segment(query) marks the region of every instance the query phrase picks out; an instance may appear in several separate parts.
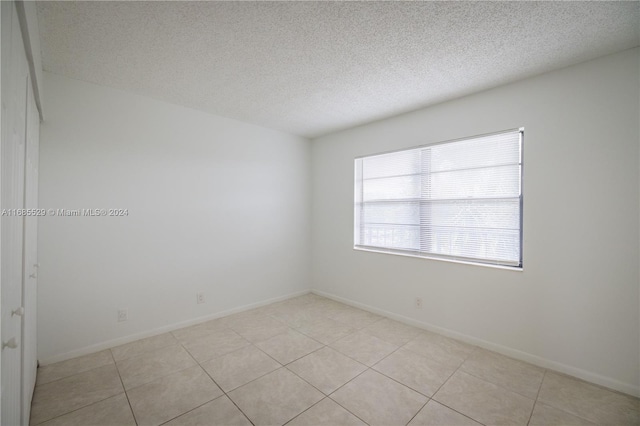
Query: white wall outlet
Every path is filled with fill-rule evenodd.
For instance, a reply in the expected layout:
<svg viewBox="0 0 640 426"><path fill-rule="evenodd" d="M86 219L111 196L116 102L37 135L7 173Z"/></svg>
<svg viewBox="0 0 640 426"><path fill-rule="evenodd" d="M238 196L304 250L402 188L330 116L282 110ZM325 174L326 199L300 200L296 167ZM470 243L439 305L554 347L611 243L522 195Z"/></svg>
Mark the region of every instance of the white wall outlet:
<svg viewBox="0 0 640 426"><path fill-rule="evenodd" d="M123 322L128 320L128 313L126 309L121 309L120 311L119 309L117 314L118 314L117 318L118 322Z"/></svg>
<svg viewBox="0 0 640 426"><path fill-rule="evenodd" d="M422 309L423 303L423 302L422 298L418 297L416 297L415 302L415 308L418 309Z"/></svg>
<svg viewBox="0 0 640 426"><path fill-rule="evenodd" d="M198 293L197 292L196 297L197 304L200 304L205 303L205 298L204 293Z"/></svg>

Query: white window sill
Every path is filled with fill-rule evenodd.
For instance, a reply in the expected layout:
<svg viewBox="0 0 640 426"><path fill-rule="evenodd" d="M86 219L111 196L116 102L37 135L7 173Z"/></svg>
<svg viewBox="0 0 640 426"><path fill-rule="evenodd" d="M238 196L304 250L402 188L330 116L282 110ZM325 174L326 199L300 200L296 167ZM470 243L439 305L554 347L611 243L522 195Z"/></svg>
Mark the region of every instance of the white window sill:
<svg viewBox="0 0 640 426"><path fill-rule="evenodd" d="M378 250L369 248L353 247L354 250L359 251L401 256L424 259L434 260L475 266L486 267L505 270L522 272L524 267L509 266L485 263L475 262L460 260L443 258L425 255L416 255L408 253L402 253L383 250L384 249Z"/></svg>

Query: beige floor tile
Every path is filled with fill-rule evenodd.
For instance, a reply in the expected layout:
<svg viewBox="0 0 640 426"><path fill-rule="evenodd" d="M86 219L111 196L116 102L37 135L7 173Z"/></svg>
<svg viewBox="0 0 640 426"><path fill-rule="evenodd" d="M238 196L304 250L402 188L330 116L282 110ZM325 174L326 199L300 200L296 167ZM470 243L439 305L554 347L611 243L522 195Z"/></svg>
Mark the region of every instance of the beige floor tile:
<svg viewBox="0 0 640 426"><path fill-rule="evenodd" d="M403 345L415 337L424 330L389 319L383 319L363 328L363 331L381 339L399 346Z"/></svg>
<svg viewBox="0 0 640 426"><path fill-rule="evenodd" d="M478 348L469 357L460 368L470 374L498 385L532 399L536 399L544 374L545 369L492 352Z"/></svg>
<svg viewBox="0 0 640 426"><path fill-rule="evenodd" d="M278 309L297 308L306 308L320 301L325 298L311 294L308 294L287 299L277 303Z"/></svg>
<svg viewBox="0 0 640 426"><path fill-rule="evenodd" d="M268 316L263 313L265 307L260 307L262 308L258 308L244 311L229 315L218 319L223 325L227 327L231 327L231 325L237 325L241 324L245 322L250 322L254 320L259 320L263 319Z"/></svg>
<svg viewBox="0 0 640 426"><path fill-rule="evenodd" d="M279 311L277 303L271 303L273 304L266 305L256 308L246 312L251 312L261 316L270 316Z"/></svg>
<svg viewBox="0 0 640 426"><path fill-rule="evenodd" d="M139 426L148 425L158 425L181 415L222 395L222 391L198 365L190 368L174 373L128 391L129 400Z"/></svg>
<svg viewBox="0 0 640 426"><path fill-rule="evenodd" d="M481 426L481 424L449 408L444 406L433 400L430 400L420 412L413 418L409 424L409 426L443 426L447 425L464 426Z"/></svg>
<svg viewBox="0 0 640 426"><path fill-rule="evenodd" d="M385 375L427 396L431 397L454 372L455 368L443 365L429 358L417 354L405 349L401 348L375 365L373 368Z"/></svg>
<svg viewBox="0 0 640 426"><path fill-rule="evenodd" d="M219 319L215 319L210 321L176 330L172 332L173 336L182 343L195 340L206 336L215 332L223 330L226 328L223 322Z"/></svg>
<svg viewBox="0 0 640 426"><path fill-rule="evenodd" d="M266 340L274 336L287 332L289 328L286 324L271 317L267 316L257 316L255 317L232 322L228 324L230 328L249 341L254 343Z"/></svg>
<svg viewBox="0 0 640 426"><path fill-rule="evenodd" d="M366 426L366 424L329 398L326 398L304 412L287 424L287 426Z"/></svg>
<svg viewBox="0 0 640 426"><path fill-rule="evenodd" d="M265 307L260 308L262 313L269 312L268 316L276 312L280 312L290 310L298 310L301 308L300 304L291 301L291 299L286 300L280 301L272 304Z"/></svg>
<svg viewBox="0 0 640 426"><path fill-rule="evenodd" d="M48 383L69 376L96 368L114 363L110 350L105 350L99 352L79 357L48 365L39 367L37 371L37 385Z"/></svg>
<svg viewBox="0 0 640 426"><path fill-rule="evenodd" d="M226 393L281 367L280 364L253 345L250 345L243 348L206 362L201 365Z"/></svg>
<svg viewBox="0 0 640 426"><path fill-rule="evenodd" d="M122 426L137 426L130 407L126 395L123 393L85 407L41 424L43 426L111 426L115 425Z"/></svg>
<svg viewBox="0 0 640 426"><path fill-rule="evenodd" d="M322 347L322 344L302 334L290 329L287 333L277 335L267 340L257 343L256 346L284 365L296 360Z"/></svg>
<svg viewBox="0 0 640 426"><path fill-rule="evenodd" d="M345 304L328 299L324 299L319 301L308 307L308 309L316 311L320 313L325 317L332 318L336 314L342 312L346 309L353 309Z"/></svg>
<svg viewBox="0 0 640 426"><path fill-rule="evenodd" d="M595 426L595 424L579 417L539 402L536 402L529 424L531 426L556 426L560 425L573 426Z"/></svg>
<svg viewBox="0 0 640 426"><path fill-rule="evenodd" d="M507 390L494 384L470 375L461 371L457 371L432 398L437 401L481 423L496 425L526 425L533 409L534 401L519 394Z"/></svg>
<svg viewBox="0 0 640 426"><path fill-rule="evenodd" d="M148 352L178 343L178 342L171 333L166 333L146 338L113 348L111 349L114 358L116 362L124 359L141 355Z"/></svg>
<svg viewBox="0 0 640 426"><path fill-rule="evenodd" d="M364 332L358 332L347 336L331 344L331 347L348 356L368 366L373 365L390 354L398 348L398 346L380 339Z"/></svg>
<svg viewBox="0 0 640 426"><path fill-rule="evenodd" d="M538 401L578 416L598 424L640 424L640 403L638 399L569 377L551 372L546 372L538 398Z"/></svg>
<svg viewBox="0 0 640 426"><path fill-rule="evenodd" d="M422 395L372 370L368 370L336 391L331 397L342 406L370 425L406 425L429 399Z"/></svg>
<svg viewBox="0 0 640 426"><path fill-rule="evenodd" d="M437 424L458 425L498 424L563 425L613 425L640 424L640 400L581 380L555 373L436 334L417 329L317 295L302 296L137 341L108 350L39 368L31 415L31 424L40 426L83 425L156 425L250 425L249 418L256 424L321 425L405 424L410 420L412 426ZM226 397L211 376L229 393ZM274 358L289 364L284 368Z"/></svg>
<svg viewBox="0 0 640 426"><path fill-rule="evenodd" d="M406 344L404 348L419 354L430 358L445 365L456 368L460 366L470 354L474 351L475 347L435 333L427 332L423 332Z"/></svg>
<svg viewBox="0 0 640 426"><path fill-rule="evenodd" d="M355 308L347 307L346 308L336 312L331 315L331 318L339 322L341 322L353 328L360 329L368 326L378 321L383 319L383 317L379 315Z"/></svg>
<svg viewBox="0 0 640 426"><path fill-rule="evenodd" d="M315 317L317 318L300 321L295 328L300 332L326 345L331 343L357 331L357 330L344 324L325 317Z"/></svg>
<svg viewBox="0 0 640 426"><path fill-rule="evenodd" d="M31 419L32 424L37 424L51 419L124 392L120 378L116 369L115 365L107 365L49 383L37 386L35 390L32 404Z"/></svg>
<svg viewBox="0 0 640 426"><path fill-rule="evenodd" d="M290 299L291 300L297 303L300 303L306 305L313 304L325 300L325 298L321 296L317 295L313 293L307 293L307 294Z"/></svg>
<svg viewBox="0 0 640 426"><path fill-rule="evenodd" d="M329 347L325 347L302 358L288 365L288 368L327 395L331 393L341 386L367 369L367 367L340 353Z"/></svg>
<svg viewBox="0 0 640 426"><path fill-rule="evenodd" d="M227 394L249 418L256 425L280 425L285 423L322 399L323 394L286 369L282 368L241 387Z"/></svg>
<svg viewBox="0 0 640 426"><path fill-rule="evenodd" d="M196 363L186 350L180 345L172 345L135 357L122 360L116 363L124 385L127 390L150 382L159 378L195 365Z"/></svg>
<svg viewBox="0 0 640 426"><path fill-rule="evenodd" d="M283 308L279 311L270 315L274 318L290 327L297 328L305 324L313 321L325 319L325 317L316 311L303 307L295 307L291 308Z"/></svg>
<svg viewBox="0 0 640 426"><path fill-rule="evenodd" d="M222 396L195 409L165 424L163 426L251 426L251 423L227 396Z"/></svg>
<svg viewBox="0 0 640 426"><path fill-rule="evenodd" d="M250 343L232 330L228 329L224 329L207 335L207 336L184 342L183 344L186 349L197 361L201 363L226 354L249 345Z"/></svg>

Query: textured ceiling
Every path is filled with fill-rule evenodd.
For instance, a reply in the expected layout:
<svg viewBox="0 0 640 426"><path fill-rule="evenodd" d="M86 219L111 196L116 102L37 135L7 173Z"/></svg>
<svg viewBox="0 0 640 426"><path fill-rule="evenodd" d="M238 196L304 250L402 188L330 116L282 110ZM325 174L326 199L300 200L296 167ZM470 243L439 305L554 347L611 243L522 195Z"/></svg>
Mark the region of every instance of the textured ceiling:
<svg viewBox="0 0 640 426"><path fill-rule="evenodd" d="M154 2L40 2L37 7L44 69L64 76L126 90L224 116L309 137L313 137L418 108L639 45L640 31L640 2Z"/></svg>

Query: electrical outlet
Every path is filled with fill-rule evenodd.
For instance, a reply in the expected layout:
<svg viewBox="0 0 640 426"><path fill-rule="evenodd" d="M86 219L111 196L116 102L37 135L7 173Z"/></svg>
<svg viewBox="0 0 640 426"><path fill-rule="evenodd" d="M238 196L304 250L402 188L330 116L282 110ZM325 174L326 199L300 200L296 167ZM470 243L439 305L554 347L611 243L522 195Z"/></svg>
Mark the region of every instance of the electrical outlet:
<svg viewBox="0 0 640 426"><path fill-rule="evenodd" d="M123 322L128 320L128 313L126 309L120 309L122 310L118 310L118 314L117 318L118 322Z"/></svg>
<svg viewBox="0 0 640 426"><path fill-rule="evenodd" d="M198 293L197 292L196 297L197 304L200 304L205 303L205 297L204 293Z"/></svg>
<svg viewBox="0 0 640 426"><path fill-rule="evenodd" d="M416 309L422 309L423 303L423 302L422 298L418 297L416 297L415 301L415 305Z"/></svg>

